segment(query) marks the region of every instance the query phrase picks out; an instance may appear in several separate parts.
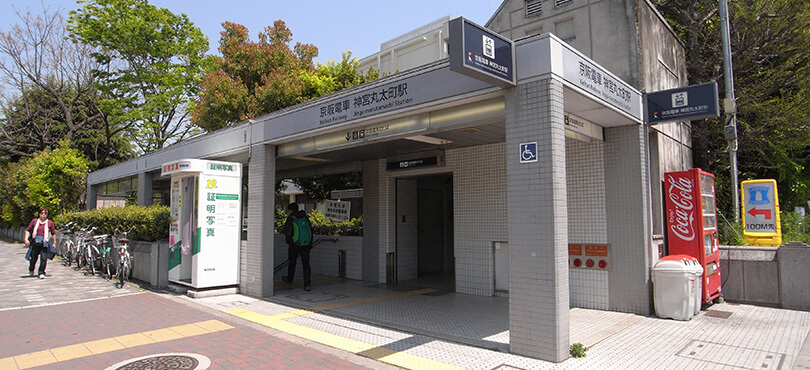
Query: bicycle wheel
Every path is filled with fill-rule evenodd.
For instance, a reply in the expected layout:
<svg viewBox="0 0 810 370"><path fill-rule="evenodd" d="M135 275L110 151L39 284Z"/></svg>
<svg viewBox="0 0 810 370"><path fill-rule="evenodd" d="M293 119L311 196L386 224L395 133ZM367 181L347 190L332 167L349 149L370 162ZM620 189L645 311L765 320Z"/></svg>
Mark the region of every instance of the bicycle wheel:
<svg viewBox="0 0 810 370"><path fill-rule="evenodd" d="M112 275L112 268L111 266L112 264L110 260L110 254L109 250L106 250L102 258L102 271L103 277L108 278L106 279L111 280L113 276Z"/></svg>
<svg viewBox="0 0 810 370"><path fill-rule="evenodd" d="M94 252L91 247L88 247L87 255L86 258L91 275L95 275L96 266L95 265L95 257L92 252Z"/></svg>
<svg viewBox="0 0 810 370"><path fill-rule="evenodd" d="M117 272L119 283L119 288L122 288L124 283L124 278L126 267L126 262L123 262L119 265L118 270L118 274Z"/></svg>
<svg viewBox="0 0 810 370"><path fill-rule="evenodd" d="M127 260L126 267L127 265L126 274L126 278L127 280L131 280L133 272L134 261L133 257L128 255L126 258Z"/></svg>
<svg viewBox="0 0 810 370"><path fill-rule="evenodd" d="M76 259L75 257L77 269L78 268L79 269L83 268L84 256L84 246L80 244L77 248L76 253Z"/></svg>

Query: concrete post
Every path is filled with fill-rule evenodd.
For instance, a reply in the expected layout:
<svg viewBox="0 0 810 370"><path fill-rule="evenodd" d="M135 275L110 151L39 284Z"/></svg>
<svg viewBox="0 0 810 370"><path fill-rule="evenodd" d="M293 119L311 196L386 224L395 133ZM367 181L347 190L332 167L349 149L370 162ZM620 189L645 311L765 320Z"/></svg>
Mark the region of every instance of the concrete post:
<svg viewBox="0 0 810 370"><path fill-rule="evenodd" d="M275 146L258 144L253 146L248 164L248 195L246 200L248 204L247 212L248 226L244 268L246 268L245 281L240 281L240 290L249 296L260 297L272 296L274 292L273 285L273 274L274 260L273 256L274 238L275 175L276 167Z"/></svg>
<svg viewBox="0 0 810 370"><path fill-rule="evenodd" d="M520 84L506 94L506 149L509 261L509 291L510 349L512 353L554 362L561 362L569 357L569 303L567 246L568 240L568 227L563 99L563 87L561 82L551 78ZM520 143L536 142L538 160L530 163L521 163Z"/></svg>
<svg viewBox="0 0 810 370"><path fill-rule="evenodd" d="M142 206L151 206L153 203L153 179L154 175L152 173L142 172L138 174L137 205Z"/></svg>
<svg viewBox="0 0 810 370"><path fill-rule="evenodd" d="M96 208L97 198L97 193L100 185L92 185L88 183L86 187L86 199L85 197L86 202L85 206L86 210L91 210Z"/></svg>

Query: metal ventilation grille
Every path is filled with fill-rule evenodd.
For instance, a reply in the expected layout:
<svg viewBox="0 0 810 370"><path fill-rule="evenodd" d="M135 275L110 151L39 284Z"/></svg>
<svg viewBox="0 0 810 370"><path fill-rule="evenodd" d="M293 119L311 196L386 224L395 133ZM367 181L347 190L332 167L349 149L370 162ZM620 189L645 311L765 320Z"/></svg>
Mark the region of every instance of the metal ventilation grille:
<svg viewBox="0 0 810 370"><path fill-rule="evenodd" d="M572 0L555 0L555 7L559 7L560 6L565 5L572 2Z"/></svg>
<svg viewBox="0 0 810 370"><path fill-rule="evenodd" d="M528 17L538 15L542 13L542 1L540 0L527 0L525 5L526 7L526 17Z"/></svg>

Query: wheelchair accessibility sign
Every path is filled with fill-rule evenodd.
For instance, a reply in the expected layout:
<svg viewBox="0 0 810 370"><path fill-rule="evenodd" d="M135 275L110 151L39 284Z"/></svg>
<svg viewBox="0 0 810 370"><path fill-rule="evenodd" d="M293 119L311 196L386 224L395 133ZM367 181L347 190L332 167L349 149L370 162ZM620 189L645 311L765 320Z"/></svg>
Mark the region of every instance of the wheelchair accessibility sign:
<svg viewBox="0 0 810 370"><path fill-rule="evenodd" d="M537 162L538 158L537 157L537 142L533 142L529 143L520 143L520 163L526 163Z"/></svg>

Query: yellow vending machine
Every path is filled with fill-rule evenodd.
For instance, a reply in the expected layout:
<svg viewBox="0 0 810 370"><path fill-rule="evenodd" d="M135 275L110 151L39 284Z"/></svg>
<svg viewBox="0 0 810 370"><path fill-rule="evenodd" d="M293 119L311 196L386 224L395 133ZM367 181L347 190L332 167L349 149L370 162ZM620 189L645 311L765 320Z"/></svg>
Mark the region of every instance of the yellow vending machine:
<svg viewBox="0 0 810 370"><path fill-rule="evenodd" d="M194 159L183 159L162 164L162 176L171 176L171 218L169 234L170 247L168 281L197 289L239 285L239 253L241 226L241 164L228 162Z"/></svg>

